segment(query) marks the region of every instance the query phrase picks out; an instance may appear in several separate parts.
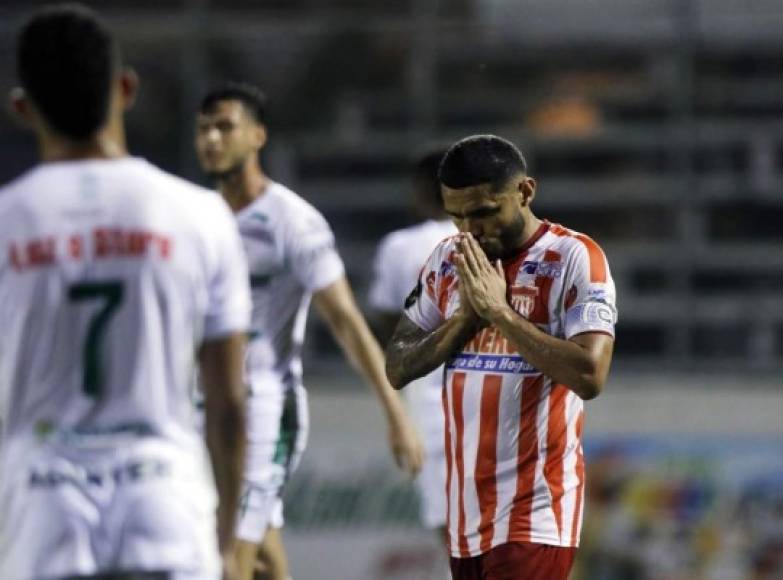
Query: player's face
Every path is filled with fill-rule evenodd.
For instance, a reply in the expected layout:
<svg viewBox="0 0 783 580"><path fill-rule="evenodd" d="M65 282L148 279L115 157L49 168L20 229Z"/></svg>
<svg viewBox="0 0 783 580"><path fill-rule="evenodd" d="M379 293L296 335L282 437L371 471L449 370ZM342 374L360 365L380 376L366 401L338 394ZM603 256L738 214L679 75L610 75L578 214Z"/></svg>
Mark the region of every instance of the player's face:
<svg viewBox="0 0 783 580"><path fill-rule="evenodd" d="M494 192L491 183L459 189L452 189L444 186L442 190L445 209L461 232L471 233L489 258L494 259L510 257L520 246L523 239L525 226L524 197L517 189L517 182L512 179L510 187L501 192Z"/></svg>
<svg viewBox="0 0 783 580"><path fill-rule="evenodd" d="M234 100L219 101L209 113L198 113L196 124L195 146L199 161L203 170L212 177L219 177L231 174L241 169L249 156L255 156L264 143L265 135L264 128L249 115L240 101Z"/></svg>

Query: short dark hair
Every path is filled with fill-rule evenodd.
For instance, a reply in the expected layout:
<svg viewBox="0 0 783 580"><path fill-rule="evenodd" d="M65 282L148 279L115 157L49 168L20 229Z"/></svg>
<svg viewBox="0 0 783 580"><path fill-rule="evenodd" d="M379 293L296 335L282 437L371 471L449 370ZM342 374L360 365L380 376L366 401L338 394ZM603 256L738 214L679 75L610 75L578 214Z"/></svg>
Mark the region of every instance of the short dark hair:
<svg viewBox="0 0 783 580"><path fill-rule="evenodd" d="M452 189L461 189L482 184L491 183L494 191L502 189L515 174L526 173L527 165L523 155L512 142L494 135L475 135L463 139L451 146L444 156L439 169L439 179L442 184Z"/></svg>
<svg viewBox="0 0 783 580"><path fill-rule="evenodd" d="M234 100L239 101L250 115L257 123L265 124L266 118L267 99L265 94L257 87L251 84L244 82L235 82L231 81L223 84L209 91L202 100L199 109L200 113L208 113L215 109L218 102L229 100Z"/></svg>
<svg viewBox="0 0 783 580"><path fill-rule="evenodd" d="M434 207L440 208L442 205L439 176L439 168L445 153L445 149L434 149L424 154L419 157L414 166L413 175L415 186L421 190L421 198L425 199L428 194Z"/></svg>
<svg viewBox="0 0 783 580"><path fill-rule="evenodd" d="M94 11L80 4L64 4L45 7L35 12L20 31L17 50L17 69L20 82L51 128L66 137L76 140L83 140L95 134L107 121L111 91L111 84L120 62L119 47L110 30Z"/></svg>

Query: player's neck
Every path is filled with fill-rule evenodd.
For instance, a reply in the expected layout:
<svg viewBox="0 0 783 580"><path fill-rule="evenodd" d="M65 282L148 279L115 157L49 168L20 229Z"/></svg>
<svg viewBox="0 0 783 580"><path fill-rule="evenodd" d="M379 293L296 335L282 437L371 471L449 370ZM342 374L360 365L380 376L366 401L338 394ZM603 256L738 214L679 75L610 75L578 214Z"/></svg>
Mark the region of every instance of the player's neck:
<svg viewBox="0 0 783 580"><path fill-rule="evenodd" d="M39 132L38 137L40 158L42 163L86 159L111 159L128 156L124 131L122 123L110 122L93 136L83 140L75 140L63 137L51 131Z"/></svg>
<svg viewBox="0 0 783 580"><path fill-rule="evenodd" d="M234 213L239 212L264 194L270 181L257 162L250 162L242 166L240 170L224 176L218 179L217 188Z"/></svg>
<svg viewBox="0 0 783 580"><path fill-rule="evenodd" d="M518 255L522 251L526 250L534 242L536 237L539 233L541 227L544 222L531 213L526 217L524 227L514 247L513 251L509 251L507 258Z"/></svg>
<svg viewBox="0 0 783 580"><path fill-rule="evenodd" d="M543 223L543 221L531 213L530 213L526 221L522 236L521 245L522 246L528 245L531 240L539 231Z"/></svg>

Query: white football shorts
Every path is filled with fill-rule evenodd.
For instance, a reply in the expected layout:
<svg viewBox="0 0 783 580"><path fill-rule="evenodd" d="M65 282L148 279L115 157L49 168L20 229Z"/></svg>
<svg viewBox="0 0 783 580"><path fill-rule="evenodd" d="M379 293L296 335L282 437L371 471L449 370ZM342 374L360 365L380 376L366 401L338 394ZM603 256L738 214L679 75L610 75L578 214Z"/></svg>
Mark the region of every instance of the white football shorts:
<svg viewBox="0 0 783 580"><path fill-rule="evenodd" d="M237 523L236 537L247 542L260 543L269 527L280 528L284 525L282 495L285 484L298 465L306 445L309 428L309 416L306 390L301 385L272 391L266 387L255 391L247 400L248 430L247 463Z"/></svg>
<svg viewBox="0 0 783 580"><path fill-rule="evenodd" d="M215 512L217 500L205 452L187 452L153 438L142 438L108 449L86 451L53 446L29 445L5 450L0 481L0 579L37 580L94 574L102 572L145 571L169 572L171 578L178 580L220 580L221 568L217 545Z"/></svg>

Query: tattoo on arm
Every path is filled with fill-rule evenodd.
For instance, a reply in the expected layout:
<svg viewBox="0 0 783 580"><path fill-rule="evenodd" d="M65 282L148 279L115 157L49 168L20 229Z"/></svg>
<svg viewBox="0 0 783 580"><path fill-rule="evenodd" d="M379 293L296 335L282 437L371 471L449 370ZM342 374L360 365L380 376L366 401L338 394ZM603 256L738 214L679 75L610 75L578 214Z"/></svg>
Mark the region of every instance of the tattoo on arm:
<svg viewBox="0 0 783 580"><path fill-rule="evenodd" d="M445 362L473 336L481 328L474 322L456 316L449 319L437 329L431 332L423 331L403 314L386 349L386 373L390 382L395 388L400 389L412 381L429 373Z"/></svg>

